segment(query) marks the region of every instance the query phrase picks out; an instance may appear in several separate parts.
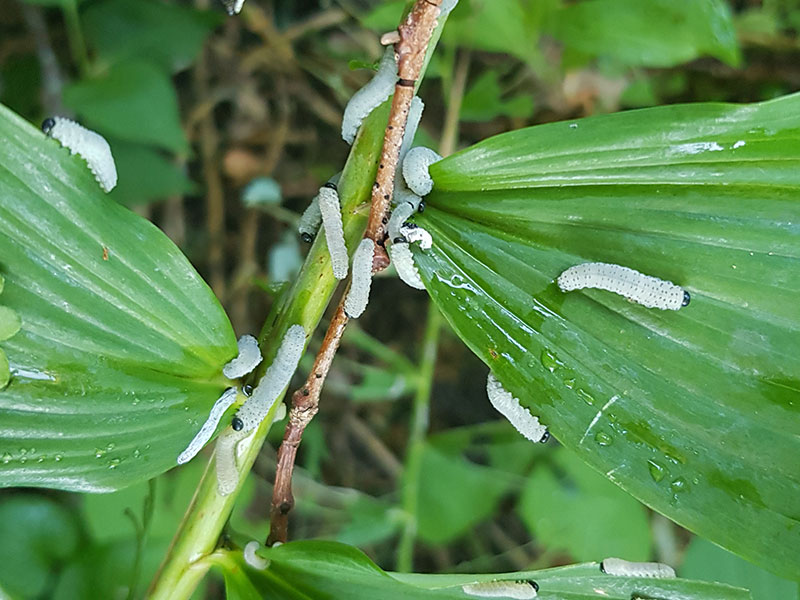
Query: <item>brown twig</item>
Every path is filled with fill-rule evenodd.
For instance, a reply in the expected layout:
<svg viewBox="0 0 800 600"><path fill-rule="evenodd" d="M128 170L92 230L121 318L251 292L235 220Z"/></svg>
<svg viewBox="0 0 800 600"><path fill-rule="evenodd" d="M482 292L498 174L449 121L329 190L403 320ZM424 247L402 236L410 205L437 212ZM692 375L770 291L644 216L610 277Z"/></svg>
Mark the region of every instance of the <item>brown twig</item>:
<svg viewBox="0 0 800 600"><path fill-rule="evenodd" d="M409 107L414 95L416 81L420 74L431 35L437 23L441 0L418 0L405 20L398 29L400 40L395 46L398 62L398 77L380 158L376 179L372 189L370 214L364 237L372 239L376 244L376 260L373 265L373 272L385 269L389 261L383 246L386 235L387 214L391 200L400 147L407 120ZM288 514L294 505L291 484L292 473L297 452L305 428L317 412L321 390L349 319L343 308L349 286L336 309L307 381L292 395L292 405L283 441L278 451L276 476L270 512L271 531L266 543L285 542L288 537Z"/></svg>

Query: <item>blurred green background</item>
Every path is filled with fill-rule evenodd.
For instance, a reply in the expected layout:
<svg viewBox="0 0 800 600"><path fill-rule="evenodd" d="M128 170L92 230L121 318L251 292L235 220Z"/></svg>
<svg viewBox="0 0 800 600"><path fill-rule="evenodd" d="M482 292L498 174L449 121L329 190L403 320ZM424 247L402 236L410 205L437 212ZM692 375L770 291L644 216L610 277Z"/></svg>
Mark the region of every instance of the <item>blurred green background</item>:
<svg viewBox="0 0 800 600"><path fill-rule="evenodd" d="M238 334L259 331L279 288L299 270L305 250L295 234L296 220L320 185L341 166L349 150L338 134L346 99L367 80L381 52L378 35L395 27L405 3L349 0L279 2L248 0L240 18L229 18L215 1L107 0L0 0L0 101L34 122L52 115L71 116L108 137L121 178L111 197L154 221L183 249L223 302ZM491 409L484 392L484 368L437 318L426 322L427 300L395 279L385 277L374 285L374 301L395 307L392 319L370 312L349 330L322 397L322 410L305 435L295 487L298 504L292 523L292 539L326 538L360 546L385 569L413 569L423 572L494 572L548 567L616 555L632 560L658 559L678 567L679 575L751 587L754 600L797 599L798 587L745 562L657 516L553 442L531 446ZM451 17L420 93L427 106L416 142L450 152L500 132L535 124L639 107L693 101L755 102L800 89L800 0L462 0ZM17 489L0 491L0 598L131 598L141 596L165 552L204 467L201 458L152 482L106 496ZM230 523L231 530L263 537L271 489L275 452L265 447ZM211 579L196 597L223 598L222 582ZM409 443L420 460L408 468Z"/></svg>

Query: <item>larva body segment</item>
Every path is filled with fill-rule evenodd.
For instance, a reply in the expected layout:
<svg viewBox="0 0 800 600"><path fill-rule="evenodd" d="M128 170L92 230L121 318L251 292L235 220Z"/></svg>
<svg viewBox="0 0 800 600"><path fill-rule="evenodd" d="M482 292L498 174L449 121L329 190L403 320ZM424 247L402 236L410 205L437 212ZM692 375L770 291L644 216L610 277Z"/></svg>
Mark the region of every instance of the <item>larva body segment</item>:
<svg viewBox="0 0 800 600"><path fill-rule="evenodd" d="M338 193L333 184L327 184L319 189L318 200L333 272L335 278L340 280L347 277L349 259L345 242L341 210Z"/></svg>
<svg viewBox="0 0 800 600"><path fill-rule="evenodd" d="M399 178L395 178L396 185L394 191L393 202L397 207L405 203L409 204L413 207L415 211L418 210L423 199L409 190L404 183L399 182Z"/></svg>
<svg viewBox="0 0 800 600"><path fill-rule="evenodd" d="M416 147L409 150L402 163L402 169L403 177L409 189L419 196L423 197L430 193L434 184L428 170L430 165L442 159L440 155L431 149L424 147Z"/></svg>
<svg viewBox="0 0 800 600"><path fill-rule="evenodd" d="M237 397L237 389L232 387L225 390L212 407L207 419L201 428L182 453L177 457L177 464L184 464L193 459L211 438L215 431L224 413L235 401Z"/></svg>
<svg viewBox="0 0 800 600"><path fill-rule="evenodd" d="M243 550L243 556L245 563L254 569L259 570L265 570L269 565L271 561L255 554L261 545L258 541L252 540L246 544Z"/></svg>
<svg viewBox="0 0 800 600"><path fill-rule="evenodd" d="M401 230L405 223L416 211L416 207L406 201L402 203L398 203L393 210L388 223L388 232L390 240L394 240L403 236Z"/></svg>
<svg viewBox="0 0 800 600"><path fill-rule="evenodd" d="M369 238L363 238L353 255L353 272L351 280L351 285L344 303L344 310L348 317L354 319L360 317L363 313L368 303L372 278L372 272L375 243Z"/></svg>
<svg viewBox="0 0 800 600"><path fill-rule="evenodd" d="M643 274L633 269L614 264L595 262L576 265L566 270L558 277L557 282L563 292L586 288L595 288L617 293L647 308L657 308L663 310L677 310L689 304L690 300L689 292L671 282Z"/></svg>
<svg viewBox="0 0 800 600"><path fill-rule="evenodd" d="M237 357L228 362L223 368L223 375L229 379L237 379L249 373L255 369L262 360L262 356L259 348L257 339L251 335L244 335L239 338L237 344L239 353Z"/></svg>
<svg viewBox="0 0 800 600"><path fill-rule="evenodd" d="M304 242L310 243L316 235L322 222L322 217L319 205L319 196L317 195L312 200L300 218L298 225L298 232Z"/></svg>
<svg viewBox="0 0 800 600"><path fill-rule="evenodd" d="M385 51L380 63L378 70L370 81L353 95L345 108L342 123L342 137L348 144L352 144L363 121L371 112L385 101L393 92L397 79L397 67L394 48L389 46Z"/></svg>
<svg viewBox="0 0 800 600"><path fill-rule="evenodd" d="M221 0L227 11L229 15L239 14L241 10L245 1L246 0Z"/></svg>
<svg viewBox="0 0 800 600"><path fill-rule="evenodd" d="M222 496L227 496L235 490L239 482L239 474L237 468L237 446L240 441L247 437L247 433L242 431L236 431L230 428L226 428L218 437L215 452L215 468L218 492Z"/></svg>
<svg viewBox="0 0 800 600"><path fill-rule="evenodd" d="M293 325L287 331L283 339L273 362L267 369L252 394L238 410L232 422L232 426L236 431L248 432L259 426L283 390L287 387L303 353L305 342L305 331L301 325Z"/></svg>
<svg viewBox="0 0 800 600"><path fill-rule="evenodd" d="M408 285L416 289L424 290L425 288L418 271L417 267L414 263L413 256L408 243L401 242L391 244L388 250L390 254L391 260L400 279Z"/></svg>
<svg viewBox="0 0 800 600"><path fill-rule="evenodd" d="M398 164L402 164L413 143L424 109L424 103L416 94L412 99L408 112L407 120L398 156ZM394 181L397 183L398 179Z"/></svg>
<svg viewBox="0 0 800 600"><path fill-rule="evenodd" d="M432 245L432 237L430 233L415 224L408 224L401 227L399 232L401 237L408 241L409 244L414 243L419 243L421 249L424 250L430 249Z"/></svg>
<svg viewBox="0 0 800 600"><path fill-rule="evenodd" d="M547 427L540 423L538 417L532 416L529 410L521 405L518 399L505 389L490 371L487 380L487 394L493 407L507 419L521 435L533 442L542 442L547 440L548 436Z"/></svg>
<svg viewBox="0 0 800 600"><path fill-rule="evenodd" d="M316 195L312 200L300 219L298 225L298 232L304 242L308 243L312 242L318 231L322 223L322 216L319 205L319 195ZM326 187L330 187L331 183L335 189L343 173L339 172L330 178L326 183Z"/></svg>
<svg viewBox="0 0 800 600"><path fill-rule="evenodd" d="M653 562L633 562L617 558L610 557L603 560L600 566L601 571L607 574L617 576L655 578L675 578L676 574L673 568L663 563Z"/></svg>
<svg viewBox="0 0 800 600"><path fill-rule="evenodd" d="M526 581L491 581L462 585L462 591L467 595L485 598L504 598L518 600L529 600L537 597L538 586L534 583Z"/></svg>
<svg viewBox="0 0 800 600"><path fill-rule="evenodd" d="M109 144L102 136L69 119L60 117L46 118L42 125L43 131L49 136L59 141L62 146L69 149L72 154L78 154L87 164L101 188L106 192L110 192L117 184L117 173L114 159Z"/></svg>

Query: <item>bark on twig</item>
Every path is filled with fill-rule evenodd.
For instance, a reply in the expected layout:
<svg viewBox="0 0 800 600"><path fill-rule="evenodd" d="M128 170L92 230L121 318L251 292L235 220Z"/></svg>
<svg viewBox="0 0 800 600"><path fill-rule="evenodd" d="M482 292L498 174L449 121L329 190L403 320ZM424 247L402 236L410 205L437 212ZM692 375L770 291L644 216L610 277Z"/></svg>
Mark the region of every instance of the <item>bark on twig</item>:
<svg viewBox="0 0 800 600"><path fill-rule="evenodd" d="M386 130L375 183L372 189L370 214L364 237L372 239L376 244L376 259L373 265L374 272L385 269L390 262L383 247L386 236L387 215L391 201L400 148L416 83L423 66L429 40L437 22L441 0L418 0L405 20L398 29L400 40L395 46L398 60L398 77ZM284 542L288 539L288 515L295 504L290 483L297 451L305 428L318 411L320 393L348 321L344 308L345 293L330 324L307 381L292 395L292 405L283 441L278 451L276 476L270 513L271 528L267 543Z"/></svg>

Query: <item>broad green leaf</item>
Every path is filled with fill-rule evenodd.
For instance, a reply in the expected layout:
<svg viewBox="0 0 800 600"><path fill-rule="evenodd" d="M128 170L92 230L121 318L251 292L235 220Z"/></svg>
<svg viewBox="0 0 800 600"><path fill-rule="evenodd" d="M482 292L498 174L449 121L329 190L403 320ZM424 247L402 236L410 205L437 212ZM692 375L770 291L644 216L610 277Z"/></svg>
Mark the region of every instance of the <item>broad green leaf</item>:
<svg viewBox="0 0 800 600"><path fill-rule="evenodd" d="M476 597L465 594L460 587L464 584L496 580L534 580L539 586L538 598L545 600L629 600L633 598L669 598L677 600L746 600L751 596L744 590L725 585L676 579L660 580L617 577L602 574L598 562L546 570L499 574L465 575L442 575L394 574L384 572L357 549L333 542L292 542L275 548L261 549L256 554L271 561L265 570L257 570L245 565L240 552L218 552L210 558L224 571L230 591L235 590L239 598L269 598L273 600L307 599L396 600L436 598L467 599Z"/></svg>
<svg viewBox="0 0 800 600"><path fill-rule="evenodd" d="M222 19L222 13L202 12L178 5L152 0L108 0L88 6L82 20L89 41L97 52L101 61L109 62L145 58L162 66L169 72L181 70L193 62L210 32Z"/></svg>
<svg viewBox="0 0 800 600"><path fill-rule="evenodd" d="M501 472L469 462L459 455L449 456L426 444L423 455L420 475L418 508L418 533L421 539L432 544L446 543L470 531L473 526L489 516L493 512L510 485L509 479Z"/></svg>
<svg viewBox="0 0 800 600"><path fill-rule="evenodd" d="M188 147L180 122L176 92L168 75L158 68L146 62L133 60L113 65L107 73L90 79L79 80L64 89L64 103L79 115L82 123L101 132L127 141L153 145L177 152L185 152Z"/></svg>
<svg viewBox="0 0 800 600"><path fill-rule="evenodd" d="M54 500L30 493L4 497L0 505L0 585L16 598L40 598L51 582L48 577L76 551L79 541L78 524L74 514Z"/></svg>
<svg viewBox="0 0 800 600"><path fill-rule="evenodd" d="M475 121L479 122L488 121L502 115L513 117L529 117L533 111L534 106L531 98L526 95L517 95L505 100L502 97L503 93L500 86L499 74L495 69L488 70L475 81L465 95L461 108L461 119L465 121Z"/></svg>
<svg viewBox="0 0 800 600"><path fill-rule="evenodd" d="M648 560L651 555L650 530L646 510L641 504L582 463L574 454L559 450L552 454L550 460L538 462L523 488L518 510L523 520L538 542L549 550L567 550L574 560L587 561L608 556L621 556L631 560Z"/></svg>
<svg viewBox="0 0 800 600"><path fill-rule="evenodd" d="M550 28L552 34L569 48L595 56L605 56L614 58L626 64L659 67L672 66L708 54L732 65L738 64L740 57L730 8L725 0L590 0L568 5L553 15Z"/></svg>
<svg viewBox="0 0 800 600"><path fill-rule="evenodd" d="M544 421L559 440L632 495L681 524L777 573L800 578L797 550L800 544L800 315L800 94L752 105L703 104L657 108L534 127L494 137L430 166L436 186L417 222L431 232L436 243L426 253L415 248L415 258L432 297L458 333L512 393ZM591 290L561 293L554 280L568 267L591 260L621 264L684 286L692 295L691 305L676 312L646 309L610 292Z"/></svg>
<svg viewBox="0 0 800 600"><path fill-rule="evenodd" d="M732 554L702 538L696 537L690 543L679 571L681 576L708 581L718 581L733 585L740 585L749 589L754 600L798 600L800 596L800 588L797 582L780 578Z"/></svg>
<svg viewBox="0 0 800 600"><path fill-rule="evenodd" d="M184 169L179 168L166 154L146 145L109 139L117 167L119 179L118 184L110 193L110 197L122 204L129 206L144 204L173 195L190 193L196 191L197 185L189 179Z"/></svg>
<svg viewBox="0 0 800 600"><path fill-rule="evenodd" d="M152 224L128 211L103 194L83 160L0 106L0 239L0 267L6 280L0 302L18 312L22 322L21 332L2 344L11 364L12 382L0 395L0 487L27 485L90 491L109 491L151 478L175 465L176 458L208 415L208 409L227 384L221 373L222 365L236 354L235 337L227 317L215 297L178 249Z"/></svg>

